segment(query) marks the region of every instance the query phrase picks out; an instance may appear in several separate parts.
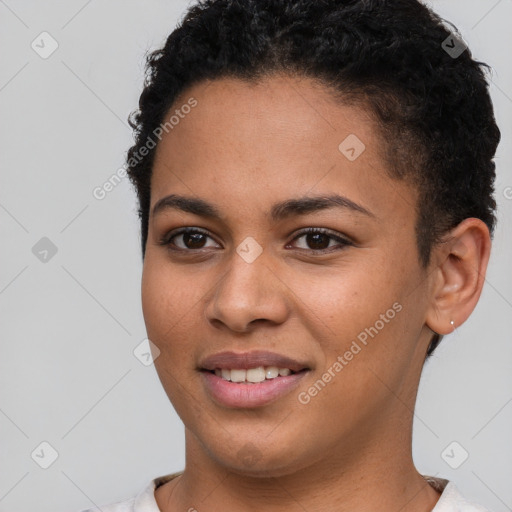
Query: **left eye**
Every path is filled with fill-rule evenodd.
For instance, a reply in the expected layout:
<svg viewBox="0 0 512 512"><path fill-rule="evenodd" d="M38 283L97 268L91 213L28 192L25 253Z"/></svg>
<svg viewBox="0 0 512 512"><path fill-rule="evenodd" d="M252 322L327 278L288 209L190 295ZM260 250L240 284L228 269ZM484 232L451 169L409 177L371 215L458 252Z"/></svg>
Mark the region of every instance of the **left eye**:
<svg viewBox="0 0 512 512"><path fill-rule="evenodd" d="M316 228L310 228L310 229L303 231L296 236L293 241L295 241L304 238L304 243L307 247L298 247L301 249L317 251L324 251L333 247L329 244L333 241L338 243L333 245L341 246L341 248L352 244L350 241L338 235L336 235L327 230Z"/></svg>

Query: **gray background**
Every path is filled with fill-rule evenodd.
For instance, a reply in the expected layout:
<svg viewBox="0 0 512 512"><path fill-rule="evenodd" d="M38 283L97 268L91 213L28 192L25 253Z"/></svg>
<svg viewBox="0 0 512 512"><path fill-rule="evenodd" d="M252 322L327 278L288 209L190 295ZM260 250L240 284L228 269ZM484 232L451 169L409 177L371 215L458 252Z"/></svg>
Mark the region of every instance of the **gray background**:
<svg viewBox="0 0 512 512"><path fill-rule="evenodd" d="M0 192L1 271L0 277L1 339L0 378L0 511L70 512L128 498L139 492L153 477L184 468L183 428L161 388L153 366L144 366L132 353L146 336L140 304L141 261L135 196L126 178L100 201L91 194L124 164L123 156L133 139L125 118L136 106L142 88L144 53L161 45L189 3L183 0L161 1L81 0L40 2L0 0L0 130L2 186ZM510 265L512 258L512 175L511 170L512 68L510 64L512 0L433 1L438 12L458 26L477 59L485 61L494 67L492 94L503 139L496 158L498 169L496 195L499 205L499 221L484 293L471 319L444 340L433 360L427 364L420 388L414 428L414 457L420 472L454 480L463 493L494 510L512 510L512 342L512 283ZM58 49L44 60L30 45L45 30L58 42ZM40 252L31 249L45 236L58 248L56 254ZM46 469L40 468L52 455L44 440L58 452L58 458ZM470 457L455 470L446 463L460 461L466 450ZM46 38L45 51L52 47Z"/></svg>

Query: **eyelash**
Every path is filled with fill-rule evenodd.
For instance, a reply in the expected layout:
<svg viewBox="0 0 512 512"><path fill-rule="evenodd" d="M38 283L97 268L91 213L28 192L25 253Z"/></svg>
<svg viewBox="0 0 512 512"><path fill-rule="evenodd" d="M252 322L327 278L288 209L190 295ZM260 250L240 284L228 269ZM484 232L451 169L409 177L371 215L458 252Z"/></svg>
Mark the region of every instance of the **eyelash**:
<svg viewBox="0 0 512 512"><path fill-rule="evenodd" d="M190 227L183 228L176 232L172 232L163 236L159 241L159 245L163 246L167 246L170 250L178 252L185 252L192 253L196 251L201 251L209 248L189 249L177 248L171 241L176 237L185 234L202 234L213 239L208 232L200 228ZM305 228L298 233L292 240L293 242L308 234L312 233L319 234L317 233L328 235L329 238L338 242L341 246L336 250L341 250L348 246L352 246L355 244L348 239L336 234L325 228ZM298 248L302 251L312 252L318 254L322 254L333 251L333 247L323 249L306 249Z"/></svg>

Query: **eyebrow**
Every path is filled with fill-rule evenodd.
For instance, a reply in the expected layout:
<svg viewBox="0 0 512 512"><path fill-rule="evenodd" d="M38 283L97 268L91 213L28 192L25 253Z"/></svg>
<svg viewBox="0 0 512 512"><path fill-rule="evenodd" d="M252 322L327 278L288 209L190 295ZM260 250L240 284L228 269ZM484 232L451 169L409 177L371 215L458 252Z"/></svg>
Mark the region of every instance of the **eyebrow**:
<svg viewBox="0 0 512 512"><path fill-rule="evenodd" d="M277 222L293 215L303 215L322 210L335 208L344 209L371 217L376 217L371 211L343 196L336 194L308 197L307 196L299 198L286 200L273 205L268 215L272 221ZM223 217L219 209L214 205L200 198L171 194L157 201L152 210L152 215L154 216L163 211L169 209L174 209L204 217L219 220Z"/></svg>

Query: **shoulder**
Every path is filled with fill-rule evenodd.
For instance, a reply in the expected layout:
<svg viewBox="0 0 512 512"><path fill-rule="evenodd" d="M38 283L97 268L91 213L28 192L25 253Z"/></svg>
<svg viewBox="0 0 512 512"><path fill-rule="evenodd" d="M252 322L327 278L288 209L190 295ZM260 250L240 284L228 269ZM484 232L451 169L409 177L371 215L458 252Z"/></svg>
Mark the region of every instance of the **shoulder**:
<svg viewBox="0 0 512 512"><path fill-rule="evenodd" d="M467 500L458 490L453 482L448 482L441 496L440 501L442 500L442 507L438 511L436 506L433 512L490 512L486 508L476 503Z"/></svg>
<svg viewBox="0 0 512 512"><path fill-rule="evenodd" d="M462 495L453 482L444 479L427 476L424 476L428 483L441 493L441 495L432 512L490 512L488 509L476 503L469 501Z"/></svg>
<svg viewBox="0 0 512 512"><path fill-rule="evenodd" d="M136 497L130 499L110 504L110 505L101 506L100 510L103 512L133 512L135 509L134 508ZM98 510L97 506L92 508L79 511L81 512L94 512Z"/></svg>
<svg viewBox="0 0 512 512"><path fill-rule="evenodd" d="M155 497L155 489L160 486L181 474L181 472L165 475L155 478L148 483L137 495L129 499L112 503L99 507L95 506L86 510L82 510L79 512L95 512L99 509L102 512L160 512Z"/></svg>

